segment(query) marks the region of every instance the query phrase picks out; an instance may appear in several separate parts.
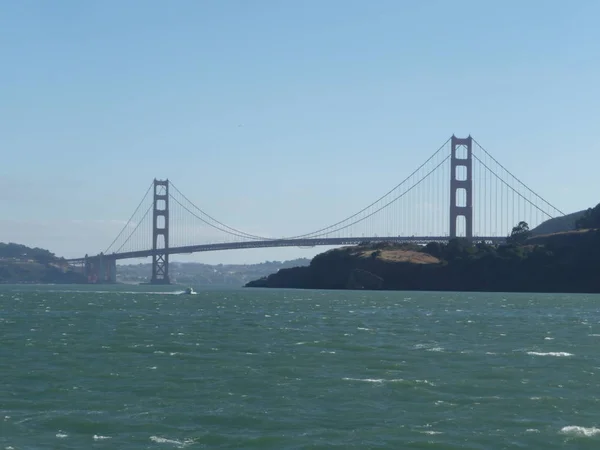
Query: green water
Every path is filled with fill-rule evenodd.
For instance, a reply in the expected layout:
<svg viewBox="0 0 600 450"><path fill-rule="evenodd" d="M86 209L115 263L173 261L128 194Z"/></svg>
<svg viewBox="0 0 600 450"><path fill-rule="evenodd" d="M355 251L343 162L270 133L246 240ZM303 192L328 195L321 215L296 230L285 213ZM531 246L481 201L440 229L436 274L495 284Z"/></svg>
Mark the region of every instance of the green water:
<svg viewBox="0 0 600 450"><path fill-rule="evenodd" d="M195 296L178 296L163 292L148 292L152 287L93 289L49 287L4 287L0 287L0 376L0 449L72 449L95 448L120 449L403 449L600 448L600 296L557 295L294 291L290 290L202 290Z"/></svg>

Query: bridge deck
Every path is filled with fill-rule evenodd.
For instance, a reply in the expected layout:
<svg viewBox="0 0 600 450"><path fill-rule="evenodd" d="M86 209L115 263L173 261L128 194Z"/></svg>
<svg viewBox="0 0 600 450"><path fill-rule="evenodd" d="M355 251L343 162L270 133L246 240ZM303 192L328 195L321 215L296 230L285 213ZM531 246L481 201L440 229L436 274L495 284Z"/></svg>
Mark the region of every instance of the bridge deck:
<svg viewBox="0 0 600 450"><path fill-rule="evenodd" d="M297 247L332 246L356 245L365 242L373 243L382 242L426 244L430 242L448 242L450 238L446 236L431 236L419 237L413 236L407 237L394 236L390 237L358 237L336 238L290 239L257 240L255 241L209 244L186 246L157 250L148 250L108 254L103 256L116 260L142 258L149 257L155 254L190 254L200 252L256 248ZM507 239L504 237L473 237L477 242L503 243ZM67 259L68 262L75 264L85 262L85 258L79 258Z"/></svg>

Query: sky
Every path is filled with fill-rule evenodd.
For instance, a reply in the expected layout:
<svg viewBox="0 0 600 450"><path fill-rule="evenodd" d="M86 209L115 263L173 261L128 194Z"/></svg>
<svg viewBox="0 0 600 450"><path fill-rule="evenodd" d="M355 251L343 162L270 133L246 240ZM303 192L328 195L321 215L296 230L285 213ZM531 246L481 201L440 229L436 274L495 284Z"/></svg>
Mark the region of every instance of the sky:
<svg viewBox="0 0 600 450"><path fill-rule="evenodd" d="M596 172L600 161L600 3L594 0L562 1L546 0L487 2L476 0L306 0L299 2L276 0L179 0L175 2L140 0L98 2L23 0L0 3L0 210L0 240L47 248L61 256L76 257L102 251L120 230L154 178L168 178L199 207L226 224L253 233L279 236L310 231L347 217L389 190L454 134L461 137L471 134L511 171L565 213L600 203L600 182ZM321 248L230 251L194 255L186 258L208 263L246 263L314 256Z"/></svg>

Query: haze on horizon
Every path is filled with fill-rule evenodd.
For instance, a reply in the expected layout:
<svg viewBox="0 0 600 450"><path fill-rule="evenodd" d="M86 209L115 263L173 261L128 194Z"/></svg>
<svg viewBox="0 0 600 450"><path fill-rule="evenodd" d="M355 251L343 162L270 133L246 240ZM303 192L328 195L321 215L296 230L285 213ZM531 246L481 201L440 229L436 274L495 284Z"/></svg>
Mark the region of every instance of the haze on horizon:
<svg viewBox="0 0 600 450"><path fill-rule="evenodd" d="M0 172L0 241L43 247L65 257L76 257L101 251L115 238L153 178L169 178L195 203L218 220L247 232L270 236L292 235L317 229L347 217L391 189L453 134L462 137L471 134L511 171L561 210L571 213L600 203L597 169L600 157L598 129L600 102L600 3L592 0L569 2L553 0L486 2L471 0L414 2L395 0L342 0L291 2L226 0L219 2L184 0L173 3L139 0L94 2L30 0L0 3L0 98L0 143L4 157ZM325 248L305 250L290 248L217 252L176 258L211 263L246 263L314 256Z"/></svg>

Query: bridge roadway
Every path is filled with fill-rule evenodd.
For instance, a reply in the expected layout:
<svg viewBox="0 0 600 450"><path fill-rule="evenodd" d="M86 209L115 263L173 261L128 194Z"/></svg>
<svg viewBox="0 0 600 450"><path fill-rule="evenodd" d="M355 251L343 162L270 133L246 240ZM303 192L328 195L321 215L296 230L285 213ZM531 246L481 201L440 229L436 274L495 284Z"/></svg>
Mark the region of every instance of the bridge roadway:
<svg viewBox="0 0 600 450"><path fill-rule="evenodd" d="M356 237L334 238L287 239L257 240L253 241L197 245L176 247L171 247L167 249L135 251L129 252L106 254L106 258L118 260L150 257L154 254L189 254L199 252L257 248L295 247L333 246L356 245L364 242L375 243L383 242L402 243L411 243L424 245L430 242L437 242L444 243L450 240L449 236L432 236L418 237L414 236L408 237L395 236L391 237ZM486 242L494 244L505 243L506 237L474 237L475 242ZM86 258L67 259L67 262L74 264L82 264ZM88 258L94 258L100 255L95 255Z"/></svg>

